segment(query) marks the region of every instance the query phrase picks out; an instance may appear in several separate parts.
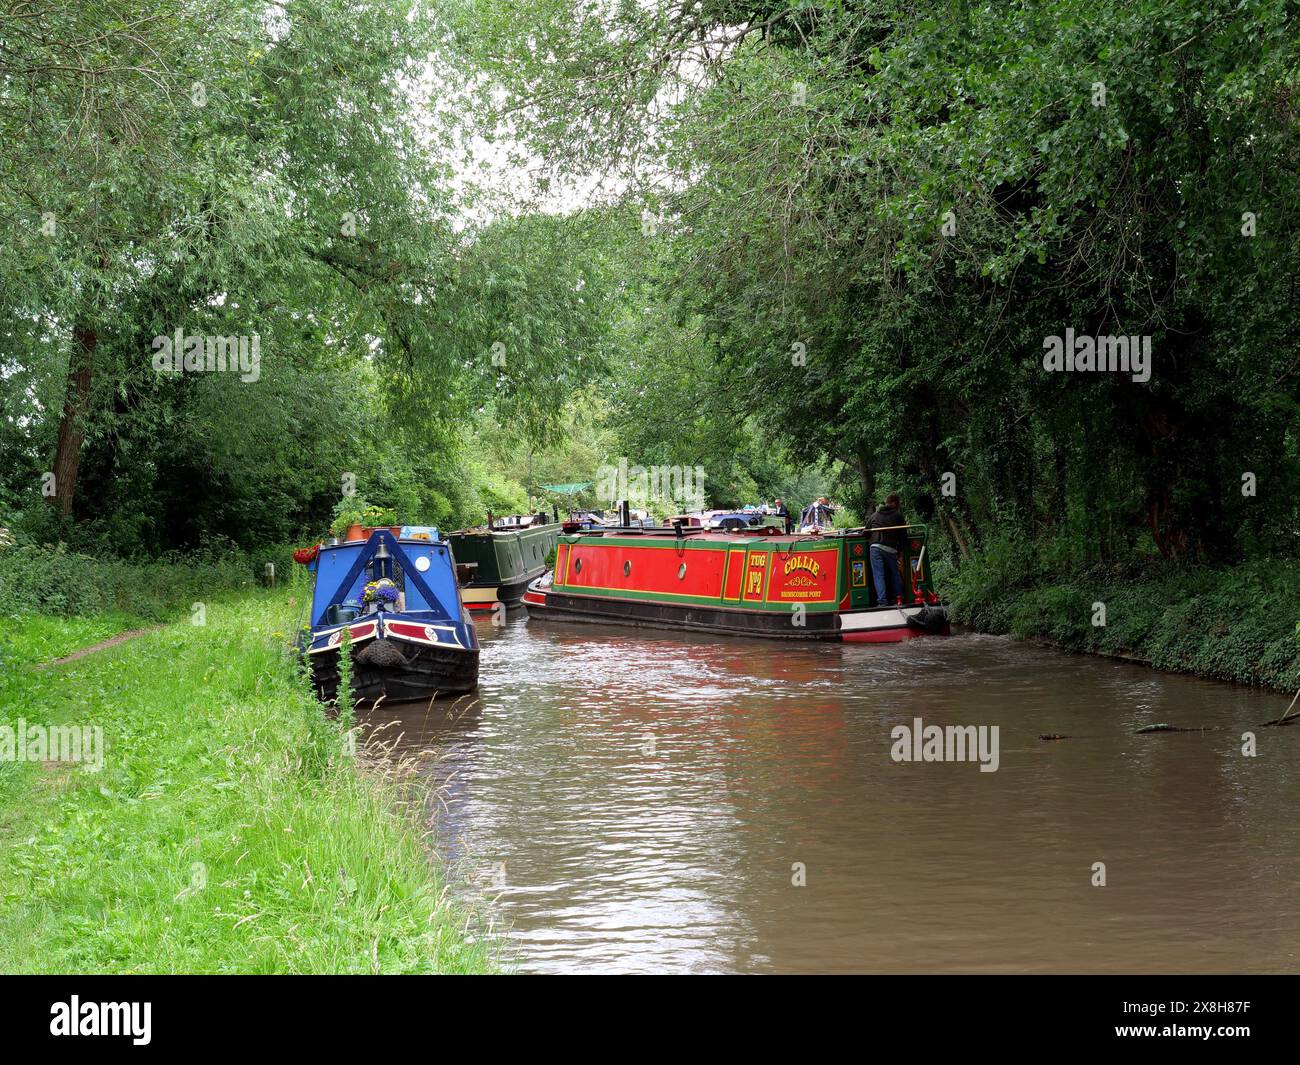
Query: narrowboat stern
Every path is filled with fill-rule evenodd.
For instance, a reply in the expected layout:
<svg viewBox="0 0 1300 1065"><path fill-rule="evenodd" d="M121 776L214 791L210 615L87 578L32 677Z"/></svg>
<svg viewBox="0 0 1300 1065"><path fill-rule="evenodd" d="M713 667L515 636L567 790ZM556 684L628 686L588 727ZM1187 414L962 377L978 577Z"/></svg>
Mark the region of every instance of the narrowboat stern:
<svg viewBox="0 0 1300 1065"><path fill-rule="evenodd" d="M556 545L561 529L557 523L525 524L518 522L508 524L492 521L488 526L451 532L448 537L457 564L467 572L461 591L465 605L472 611L490 611L500 602L507 610L519 607L528 584L546 571L550 556Z"/></svg>

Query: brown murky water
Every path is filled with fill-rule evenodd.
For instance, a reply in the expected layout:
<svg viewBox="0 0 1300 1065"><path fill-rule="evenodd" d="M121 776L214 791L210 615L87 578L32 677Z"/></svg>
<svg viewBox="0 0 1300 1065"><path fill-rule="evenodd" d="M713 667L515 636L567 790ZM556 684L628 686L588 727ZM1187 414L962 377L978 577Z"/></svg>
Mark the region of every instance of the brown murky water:
<svg viewBox="0 0 1300 1065"><path fill-rule="evenodd" d="M423 769L441 849L471 892L489 894L524 972L913 972L1189 972L1294 971L1300 968L1300 727L1254 729L1287 709L1287 698L972 634L883 646L797 646L632 630L610 633L518 619L499 630L482 623L481 691L455 705L392 707L375 715L409 750L428 749ZM916 717L928 724L998 725L1001 766L985 774L973 763L893 762L890 729ZM1156 722L1225 728L1221 731L1134 736L1131 729ZM1242 732L1256 731L1258 757L1242 756ZM1097 861L1105 863L1106 887L1091 886ZM1039 733L1074 733L1068 742L1041 742ZM807 886L793 886L795 863L802 863Z"/></svg>

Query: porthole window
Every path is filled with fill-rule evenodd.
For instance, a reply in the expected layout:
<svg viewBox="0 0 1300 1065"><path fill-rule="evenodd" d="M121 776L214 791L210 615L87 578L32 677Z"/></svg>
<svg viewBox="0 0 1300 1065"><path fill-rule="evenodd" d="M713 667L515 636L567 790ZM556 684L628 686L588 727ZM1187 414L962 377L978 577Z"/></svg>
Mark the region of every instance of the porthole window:
<svg viewBox="0 0 1300 1065"><path fill-rule="evenodd" d="M580 573L582 568L582 559L578 558L574 564L575 573Z"/></svg>
<svg viewBox="0 0 1300 1065"><path fill-rule="evenodd" d="M624 564L623 570L625 577L630 576L631 570L631 564L630 560L626 560Z"/></svg>
<svg viewBox="0 0 1300 1065"><path fill-rule="evenodd" d="M685 562L682 562L679 566L677 575L679 580L684 579L687 571L687 566Z"/></svg>

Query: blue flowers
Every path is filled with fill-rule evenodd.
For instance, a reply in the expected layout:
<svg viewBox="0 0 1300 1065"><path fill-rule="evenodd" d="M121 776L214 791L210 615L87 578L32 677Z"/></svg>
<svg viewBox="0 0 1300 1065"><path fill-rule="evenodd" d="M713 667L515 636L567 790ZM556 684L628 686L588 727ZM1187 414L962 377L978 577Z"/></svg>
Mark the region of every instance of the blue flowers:
<svg viewBox="0 0 1300 1065"><path fill-rule="evenodd" d="M400 594L394 582L386 577L376 581L372 581L365 584L362 597L365 603L379 603L383 605L390 605L397 602Z"/></svg>

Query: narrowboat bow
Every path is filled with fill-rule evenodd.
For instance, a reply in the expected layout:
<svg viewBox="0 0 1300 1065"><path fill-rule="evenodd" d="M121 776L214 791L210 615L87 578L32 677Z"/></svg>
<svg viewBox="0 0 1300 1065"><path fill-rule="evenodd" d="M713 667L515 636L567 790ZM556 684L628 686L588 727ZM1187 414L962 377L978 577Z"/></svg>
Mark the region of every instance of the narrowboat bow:
<svg viewBox="0 0 1300 1065"><path fill-rule="evenodd" d="M323 701L334 700L339 686L339 658L345 628L352 647L352 689L356 698L371 703L383 696L397 701L470 691L478 685L479 647L474 625L461 600L449 545L424 532L398 538L388 528L378 528L364 540L322 545L308 552L308 566L315 574L310 626L299 644L306 650L314 686Z"/></svg>
<svg viewBox="0 0 1300 1065"><path fill-rule="evenodd" d="M946 635L949 631L947 612L933 591L926 549L927 529L921 525L909 525L899 557L904 603L876 603L870 571L869 534L864 528L817 535L785 535L770 527L734 533L681 527L671 530L620 529L561 536L554 570L533 582L523 598L531 619L695 629L744 636L890 643L922 635Z"/></svg>

